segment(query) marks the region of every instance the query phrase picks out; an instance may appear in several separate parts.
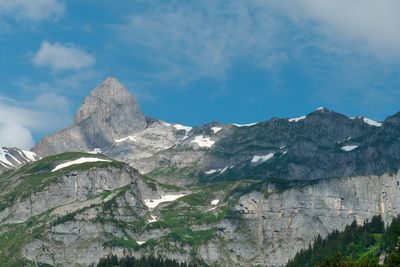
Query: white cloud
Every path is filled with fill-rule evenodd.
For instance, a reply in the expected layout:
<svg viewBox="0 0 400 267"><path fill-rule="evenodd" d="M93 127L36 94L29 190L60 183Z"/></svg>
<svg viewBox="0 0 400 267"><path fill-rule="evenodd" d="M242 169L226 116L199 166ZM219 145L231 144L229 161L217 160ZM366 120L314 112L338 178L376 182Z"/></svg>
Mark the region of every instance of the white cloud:
<svg viewBox="0 0 400 267"><path fill-rule="evenodd" d="M57 0L0 0L0 17L5 16L9 17L13 17L19 20L30 20L37 21L47 19L57 18L63 14L65 10L65 5Z"/></svg>
<svg viewBox="0 0 400 267"><path fill-rule="evenodd" d="M34 143L32 132L43 132L52 131L62 126L69 116L69 105L65 97L52 93L48 94L44 94L39 96L31 102L21 101L5 98L0 98L0 147L5 146L15 146L21 148L28 149L32 147Z"/></svg>
<svg viewBox="0 0 400 267"><path fill-rule="evenodd" d="M340 49L348 49L353 52L362 52L366 55L370 54L379 59L388 59L394 56L398 59L400 56L400 18L399 14L400 8L400 1L396 0L330 0L300 0L296 1L284 0L273 1L275 7L277 7L287 16L295 22L295 25L299 25L298 29L302 29L306 28L308 32L313 32L321 37L327 37L331 45L341 46Z"/></svg>
<svg viewBox="0 0 400 267"><path fill-rule="evenodd" d="M33 145L34 141L31 133L29 129L20 124L16 123L11 123L3 124L5 123L0 123L0 136L1 142L0 146L3 147L3 146L12 147L17 147L23 149L30 149Z"/></svg>
<svg viewBox="0 0 400 267"><path fill-rule="evenodd" d="M38 66L46 66L51 68L52 70L57 71L74 69L77 70L91 66L95 64L95 58L91 55L82 50L71 45L58 43L51 43L44 41L41 45L39 49L35 54L33 58L33 63Z"/></svg>

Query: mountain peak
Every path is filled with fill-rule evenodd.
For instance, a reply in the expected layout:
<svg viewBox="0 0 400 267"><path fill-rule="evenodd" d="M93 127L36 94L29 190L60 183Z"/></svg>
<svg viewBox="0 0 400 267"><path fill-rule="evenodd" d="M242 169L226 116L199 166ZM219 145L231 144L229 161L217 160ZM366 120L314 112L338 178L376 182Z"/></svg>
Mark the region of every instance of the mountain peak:
<svg viewBox="0 0 400 267"><path fill-rule="evenodd" d="M330 110L325 107L320 107L316 109L315 112L319 112L323 113L330 112Z"/></svg>
<svg viewBox="0 0 400 267"><path fill-rule="evenodd" d="M98 98L105 102L114 101L120 101L124 98L129 97L133 97L125 87L116 78L112 77L108 77L98 86L92 91L89 97L93 97ZM86 102L87 98L85 101Z"/></svg>
<svg viewBox="0 0 400 267"><path fill-rule="evenodd" d="M75 124L79 124L83 127L93 127L95 128L85 129L84 132L94 134L98 137L105 138L109 141L113 140L115 138L120 138L135 132L143 130L147 125L145 117L141 111L136 99L116 78L108 77L105 81L95 88L86 99L75 115ZM87 140L97 139L93 136Z"/></svg>

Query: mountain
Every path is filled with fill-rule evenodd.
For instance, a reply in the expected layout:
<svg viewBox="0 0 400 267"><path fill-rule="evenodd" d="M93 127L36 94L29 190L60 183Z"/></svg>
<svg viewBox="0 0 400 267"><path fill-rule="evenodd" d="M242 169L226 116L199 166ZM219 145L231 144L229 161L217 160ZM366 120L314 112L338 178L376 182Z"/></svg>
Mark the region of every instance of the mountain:
<svg viewBox="0 0 400 267"><path fill-rule="evenodd" d="M69 151L90 151L96 148L102 148L106 147L117 139L143 130L147 127L147 122L138 105L135 97L128 92L115 78L107 78L101 85L94 89L84 102L77 112L75 116L74 124L58 133L44 138L36 147L34 150L37 154L42 156Z"/></svg>
<svg viewBox="0 0 400 267"><path fill-rule="evenodd" d="M351 118L322 107L299 118L274 118L268 121L245 125L213 123L195 127L161 121L143 115L135 98L115 78L107 78L102 84L93 90L76 113L74 124L66 129L43 138L32 150L38 155L33 162L27 162L0 174L0 183L3 189L0 193L0 266L35 266L39 264L74 266L91 266L112 254L120 258L133 257L166 258L202 266L283 266L299 252L313 244L318 235L324 238L336 230L342 231L355 220L359 225L379 214L386 226L400 213L400 155L400 112L379 123L364 117Z"/></svg>
<svg viewBox="0 0 400 267"><path fill-rule="evenodd" d="M23 150L16 148L10 148L2 147L4 148L0 148L0 172L3 171L13 169L20 166L30 162L35 161L40 158L36 155L36 154L30 151Z"/></svg>
<svg viewBox="0 0 400 267"><path fill-rule="evenodd" d="M359 175L381 175L388 171L396 171L400 163L400 157L397 152L400 148L400 113L388 118L382 123L362 117L351 118L324 108L320 108L303 117L284 119L274 118L268 121L247 125L212 123L194 128L144 117L134 97L114 78L108 78L104 83L95 89L79 109L75 117L75 123L67 129L45 138L32 150L41 156L46 156L69 151L78 151L87 152L97 149L108 156L125 162L152 178L179 185L191 185L201 183L246 179L264 180L274 178L296 180L310 180Z"/></svg>

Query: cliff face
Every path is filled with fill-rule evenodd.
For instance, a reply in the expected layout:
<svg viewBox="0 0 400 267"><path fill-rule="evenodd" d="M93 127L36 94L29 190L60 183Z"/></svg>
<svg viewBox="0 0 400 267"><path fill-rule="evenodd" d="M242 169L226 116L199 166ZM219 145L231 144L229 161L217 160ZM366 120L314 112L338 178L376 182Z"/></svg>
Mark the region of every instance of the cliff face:
<svg viewBox="0 0 400 267"><path fill-rule="evenodd" d="M379 176L364 176L347 178L323 180L316 183L298 188L293 188L280 193L268 193L256 191L243 195L235 206L235 210L240 214L243 221L227 221L221 224L220 238L201 247L200 254L207 262L215 262L219 266L248 266L248 264L267 266L282 266L300 250L308 247L319 234L323 237L334 230L344 230L345 226L351 224L355 219L360 224L376 215L381 215L387 224L400 213L400 175L386 175Z"/></svg>

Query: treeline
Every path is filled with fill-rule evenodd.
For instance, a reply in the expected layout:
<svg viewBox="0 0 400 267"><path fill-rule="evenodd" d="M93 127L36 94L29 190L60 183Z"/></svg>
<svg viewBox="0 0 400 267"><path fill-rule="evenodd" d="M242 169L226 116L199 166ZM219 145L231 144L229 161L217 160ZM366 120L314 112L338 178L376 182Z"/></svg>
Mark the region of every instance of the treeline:
<svg viewBox="0 0 400 267"><path fill-rule="evenodd" d="M101 259L97 265L97 267L197 267L197 265L189 264L179 263L173 260L165 259L160 259L153 257L136 259L136 258L128 256L124 258L118 259L118 257L114 255L111 255L106 258Z"/></svg>
<svg viewBox="0 0 400 267"><path fill-rule="evenodd" d="M301 250L287 265L287 267L351 267L400 266L400 252L399 248L400 228L400 217L394 219L390 226L386 230L380 216L374 216L370 222L366 222L363 226L358 226L355 220L351 225L347 226L343 232L334 231L324 239L318 236L314 244L305 250ZM384 254L384 265L379 265L379 258Z"/></svg>

